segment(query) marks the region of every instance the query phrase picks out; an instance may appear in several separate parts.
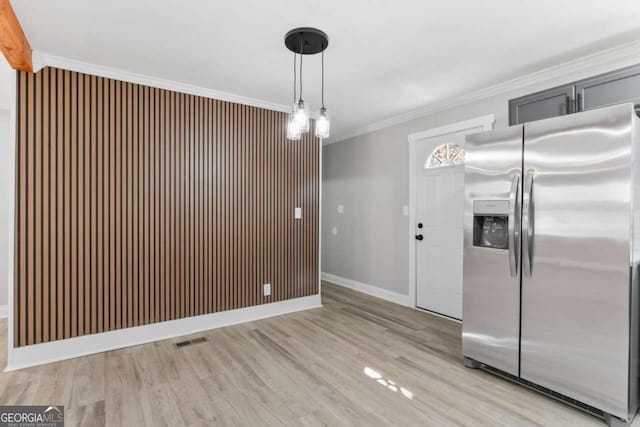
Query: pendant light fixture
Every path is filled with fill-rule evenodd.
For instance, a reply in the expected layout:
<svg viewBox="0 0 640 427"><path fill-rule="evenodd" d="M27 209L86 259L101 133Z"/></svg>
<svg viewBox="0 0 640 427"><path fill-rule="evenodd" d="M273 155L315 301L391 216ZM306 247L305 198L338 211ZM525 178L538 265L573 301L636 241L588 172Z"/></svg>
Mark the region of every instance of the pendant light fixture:
<svg viewBox="0 0 640 427"><path fill-rule="evenodd" d="M321 54L321 65L322 69L321 80L321 100L322 106L319 113L319 117L316 119L315 126L315 136L321 139L328 138L330 134L330 121L329 114L326 109L324 103L324 49Z"/></svg>
<svg viewBox="0 0 640 427"><path fill-rule="evenodd" d="M294 54L293 71L293 75L294 77L293 82L293 103L294 107L292 111L288 114L287 125L287 139L294 140L299 140L301 137L301 132L299 126L297 126L295 119L295 107L297 103L296 90L296 82L297 70L296 63L297 55Z"/></svg>
<svg viewBox="0 0 640 427"><path fill-rule="evenodd" d="M294 105L293 109L294 115L294 121L296 126L300 133L304 133L308 132L309 128L309 109L308 104L305 103L302 97L303 87L303 66L304 44L301 38L300 51L300 71L299 75L300 85L300 96L298 100Z"/></svg>
<svg viewBox="0 0 640 427"><path fill-rule="evenodd" d="M324 105L324 51L328 45L328 38L326 34L320 30L314 28L303 27L290 30L285 37L285 46L294 53L294 101L292 110L288 117L287 128L287 138L293 140L300 139L301 135L309 131L309 104L305 103L302 96L303 90L303 56L322 53L322 107L316 123L315 135L320 138L327 138L329 134L330 125L328 113ZM299 72L300 92L299 97L296 96L297 58L300 54L300 68Z"/></svg>

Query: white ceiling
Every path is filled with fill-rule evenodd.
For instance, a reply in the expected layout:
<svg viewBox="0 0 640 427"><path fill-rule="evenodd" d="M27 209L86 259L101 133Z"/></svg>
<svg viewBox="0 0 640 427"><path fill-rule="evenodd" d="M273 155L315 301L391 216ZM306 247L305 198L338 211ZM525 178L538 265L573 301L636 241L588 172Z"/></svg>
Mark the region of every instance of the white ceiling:
<svg viewBox="0 0 640 427"><path fill-rule="evenodd" d="M68 0L64 1L14 0L12 4L33 48L51 54L281 104L292 102L292 55L283 45L283 35L295 26L316 26L329 34L330 42L326 55L326 105L331 114L334 136L468 91L477 89L629 40L640 36L640 8L631 5L635 0L395 0L233 0L229 1L185 0ZM304 59L304 97L314 109L320 107L320 56Z"/></svg>

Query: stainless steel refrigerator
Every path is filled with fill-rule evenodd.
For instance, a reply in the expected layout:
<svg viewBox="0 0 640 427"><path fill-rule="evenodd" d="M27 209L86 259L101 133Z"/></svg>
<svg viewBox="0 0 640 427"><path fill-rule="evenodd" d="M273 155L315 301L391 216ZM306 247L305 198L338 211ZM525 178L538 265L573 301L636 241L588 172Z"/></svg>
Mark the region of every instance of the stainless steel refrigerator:
<svg viewBox="0 0 640 427"><path fill-rule="evenodd" d="M463 330L463 351L467 367L486 367L547 393L602 415L611 424L630 422L638 408L638 263L640 256L640 124L630 103L467 136L466 142L465 177Z"/></svg>

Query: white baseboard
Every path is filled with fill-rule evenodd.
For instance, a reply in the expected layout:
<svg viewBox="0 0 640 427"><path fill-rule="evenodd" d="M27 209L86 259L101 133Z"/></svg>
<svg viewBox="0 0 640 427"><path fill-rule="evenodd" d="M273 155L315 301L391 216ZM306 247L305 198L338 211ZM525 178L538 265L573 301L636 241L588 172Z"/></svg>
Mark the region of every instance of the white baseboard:
<svg viewBox="0 0 640 427"><path fill-rule="evenodd" d="M123 329L97 334L89 335L51 342L15 348L9 347L6 371L11 371L77 357L155 341L163 340L217 328L261 319L309 309L321 307L321 296L319 294L310 296L233 310L169 321L142 326Z"/></svg>
<svg viewBox="0 0 640 427"><path fill-rule="evenodd" d="M9 317L8 316L8 305L0 305L0 319Z"/></svg>
<svg viewBox="0 0 640 427"><path fill-rule="evenodd" d="M398 304L405 306L411 306L409 296L391 291L375 286L367 284L328 273L322 272L321 275L322 280L329 282L348 288L373 296Z"/></svg>

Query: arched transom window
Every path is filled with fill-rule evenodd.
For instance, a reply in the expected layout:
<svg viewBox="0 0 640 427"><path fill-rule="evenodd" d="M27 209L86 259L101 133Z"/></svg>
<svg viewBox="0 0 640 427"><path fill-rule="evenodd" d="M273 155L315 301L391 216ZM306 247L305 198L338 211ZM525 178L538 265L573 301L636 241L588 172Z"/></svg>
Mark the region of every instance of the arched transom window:
<svg viewBox="0 0 640 427"><path fill-rule="evenodd" d="M465 155L464 150L462 147L456 144L447 143L439 146L434 149L425 162L425 169L434 168L454 166L464 164Z"/></svg>

